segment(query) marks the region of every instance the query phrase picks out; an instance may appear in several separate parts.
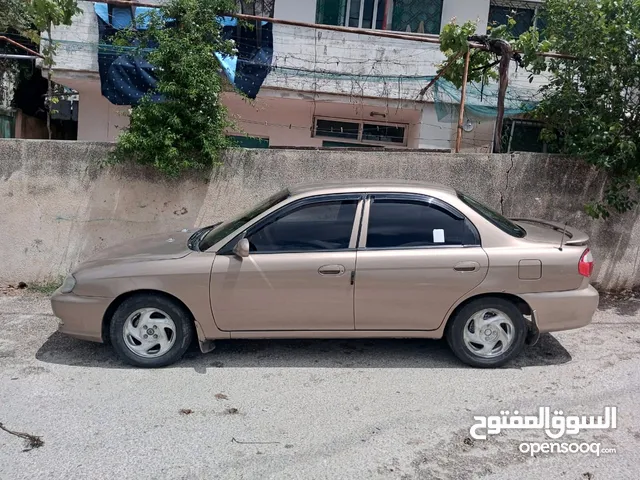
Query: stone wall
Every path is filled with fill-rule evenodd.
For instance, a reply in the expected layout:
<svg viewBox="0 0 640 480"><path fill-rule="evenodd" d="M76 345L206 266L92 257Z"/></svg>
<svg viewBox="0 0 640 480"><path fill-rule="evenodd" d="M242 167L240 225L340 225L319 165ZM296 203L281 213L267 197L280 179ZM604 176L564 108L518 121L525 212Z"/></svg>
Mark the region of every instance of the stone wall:
<svg viewBox="0 0 640 480"><path fill-rule="evenodd" d="M0 140L0 282L40 282L57 279L78 263L102 248L140 235L208 224L228 218L285 186L303 182L355 178L397 178L440 182L462 190L513 217L535 217L567 223L589 233L597 265L596 280L603 289L618 290L640 286L640 274L637 267L640 250L640 225L638 210L603 221L592 220L582 211L585 202L602 194L604 178L578 160L535 154L492 155L480 154L446 154L415 152L330 151L314 150L240 150L229 153L221 167L177 180L168 180L149 170L135 166L100 167L112 145L103 143L25 140Z"/></svg>

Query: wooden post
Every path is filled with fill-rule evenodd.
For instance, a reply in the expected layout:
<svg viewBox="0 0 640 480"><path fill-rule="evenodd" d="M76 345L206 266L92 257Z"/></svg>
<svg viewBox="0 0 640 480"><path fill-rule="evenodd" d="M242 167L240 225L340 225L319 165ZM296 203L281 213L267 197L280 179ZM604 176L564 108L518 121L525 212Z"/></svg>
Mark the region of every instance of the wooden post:
<svg viewBox="0 0 640 480"><path fill-rule="evenodd" d="M505 98L509 82L509 68L513 53L509 44L505 42L505 43L499 65L499 86L497 102L497 113L493 144L493 153L502 153L502 133L505 105Z"/></svg>
<svg viewBox="0 0 640 480"><path fill-rule="evenodd" d="M391 19L391 13L392 1L394 0L379 0L385 2L385 5L383 17L382 28L384 30L388 30L387 25Z"/></svg>
<svg viewBox="0 0 640 480"><path fill-rule="evenodd" d="M463 74L460 107L455 148L455 153L459 153L461 146L463 127L467 85L469 67L470 59L471 49L469 46L465 58L464 72Z"/></svg>

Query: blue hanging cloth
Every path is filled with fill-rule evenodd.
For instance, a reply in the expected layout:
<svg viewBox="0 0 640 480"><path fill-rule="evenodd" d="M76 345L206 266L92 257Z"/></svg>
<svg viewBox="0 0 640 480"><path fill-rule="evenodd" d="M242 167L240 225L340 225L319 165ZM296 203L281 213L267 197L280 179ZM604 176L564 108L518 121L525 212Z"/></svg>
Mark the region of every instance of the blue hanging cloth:
<svg viewBox="0 0 640 480"><path fill-rule="evenodd" d="M140 22L140 14L151 9L139 7L119 7L95 2L94 6L97 17L99 34L98 63L102 95L115 105L136 105L147 92L154 90L157 84L153 66L142 58L131 55L123 48L112 45L112 37L118 30L129 27L133 24L138 29L146 28L146 22ZM272 24L268 22L257 22L251 27L239 27L235 18L224 17L219 19L223 27L223 37L234 41L238 51L237 56L228 56L216 53L225 75L237 89L251 99L256 97L271 67L273 52L273 41ZM152 94L152 100L158 102L163 100L159 94Z"/></svg>
<svg viewBox="0 0 640 480"><path fill-rule="evenodd" d="M216 56L220 62L227 77L236 88L252 99L256 97L266 77L270 72L273 54L273 24L269 22L252 22L245 26L238 26L237 18L229 17L224 17L219 20L223 27L223 39L234 41L238 52L237 57L222 55L216 52Z"/></svg>
<svg viewBox="0 0 640 480"><path fill-rule="evenodd" d="M99 36L98 63L102 95L113 104L120 105L136 105L146 93L155 89L157 81L153 73L153 66L142 58L126 53L126 49L113 45L113 36L118 30L130 27L136 19L132 7L118 7L101 3L95 3L94 6L97 16ZM153 94L152 101L160 101L162 97L158 94ZM137 28L144 28L143 24ZM138 11L138 15L143 12Z"/></svg>

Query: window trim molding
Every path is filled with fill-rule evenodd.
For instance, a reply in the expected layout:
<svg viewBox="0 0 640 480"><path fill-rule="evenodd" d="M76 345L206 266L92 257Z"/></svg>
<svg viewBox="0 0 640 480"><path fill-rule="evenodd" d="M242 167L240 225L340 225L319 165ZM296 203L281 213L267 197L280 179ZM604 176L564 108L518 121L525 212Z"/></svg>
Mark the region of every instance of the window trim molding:
<svg viewBox="0 0 640 480"><path fill-rule="evenodd" d="M464 248L481 247L482 243L479 231L470 219L456 208L442 200L425 194L413 193L398 193L383 192L368 194L365 203L362 219L362 226L357 250L372 251L407 250L449 248ZM433 245L421 246L399 247L366 247L367 240L371 205L376 197L382 199L417 201L427 204L433 204L451 213L460 217L472 232L475 238L475 243L467 245L462 244L458 245Z"/></svg>
<svg viewBox="0 0 640 480"><path fill-rule="evenodd" d="M374 30L379 30L376 28L377 20L377 15L379 4L380 2L384 2L384 0L373 0L374 2L373 8L372 25L369 29ZM360 0L360 7L358 20L358 24L355 28L367 28L362 26L364 10L366 0ZM353 0L347 0L345 13L344 26L349 27L350 14L351 4ZM383 31L386 27L383 25Z"/></svg>
<svg viewBox="0 0 640 480"><path fill-rule="evenodd" d="M359 233L362 220L362 214L364 199L364 195L360 193L335 193L333 194L316 195L295 200L282 206L276 210L259 219L249 226L245 225L232 234L232 238L222 247L218 250L218 255L233 255L233 249L237 241L273 222L279 217L285 215L291 211L303 206L330 201L345 200L356 200L357 202L351 233L349 239L349 244L347 248L339 249L307 250L284 250L268 252L251 252L249 256L258 255L268 255L290 253L305 253L310 254L344 252L349 251L355 251L357 246L356 242Z"/></svg>
<svg viewBox="0 0 640 480"><path fill-rule="evenodd" d="M327 139L335 140L339 139L341 143L352 143L356 145L389 146L402 147L406 147L408 143L408 136L410 124L403 123L387 122L371 121L360 119L354 119L316 115L313 118L313 123L312 138ZM341 138L318 134L317 129L317 120L333 121L358 124L358 139ZM363 130L364 124L384 126L390 127L403 128L403 139L402 143L398 142L390 142L371 140L363 140Z"/></svg>
<svg viewBox="0 0 640 480"><path fill-rule="evenodd" d="M515 131L518 125L544 128L545 125L544 122L540 121L518 118L507 118L504 120L512 123L509 129L509 134L507 146L507 151L503 153L526 152L528 151L512 150L512 144L514 136ZM546 142L541 142L542 150L541 154L547 154L548 152L549 144Z"/></svg>

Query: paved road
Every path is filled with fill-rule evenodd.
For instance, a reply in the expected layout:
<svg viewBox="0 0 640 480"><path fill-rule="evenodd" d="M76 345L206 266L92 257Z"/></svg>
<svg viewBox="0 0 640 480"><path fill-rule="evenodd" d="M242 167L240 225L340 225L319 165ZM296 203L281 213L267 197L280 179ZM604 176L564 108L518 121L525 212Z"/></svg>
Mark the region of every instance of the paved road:
<svg viewBox="0 0 640 480"><path fill-rule="evenodd" d="M592 325L579 331L547 335L510 368L478 371L458 364L443 342L394 340L370 341L249 341L219 342L217 350L204 356L193 350L180 365L160 370L136 370L120 364L107 346L72 340L55 332L57 323L44 297L0 295L0 421L8 429L42 436L44 446L24 453L24 441L0 430L0 479L284 479L525 479L638 479L640 465L640 300L605 300ZM510 430L483 441L468 438L474 415L493 415L506 408L532 413L545 404L572 414L601 414L606 406L618 406L617 430L581 432L576 441L601 443L602 448L616 448L617 454L539 454L533 458L517 450L521 441L544 441L544 433Z"/></svg>

